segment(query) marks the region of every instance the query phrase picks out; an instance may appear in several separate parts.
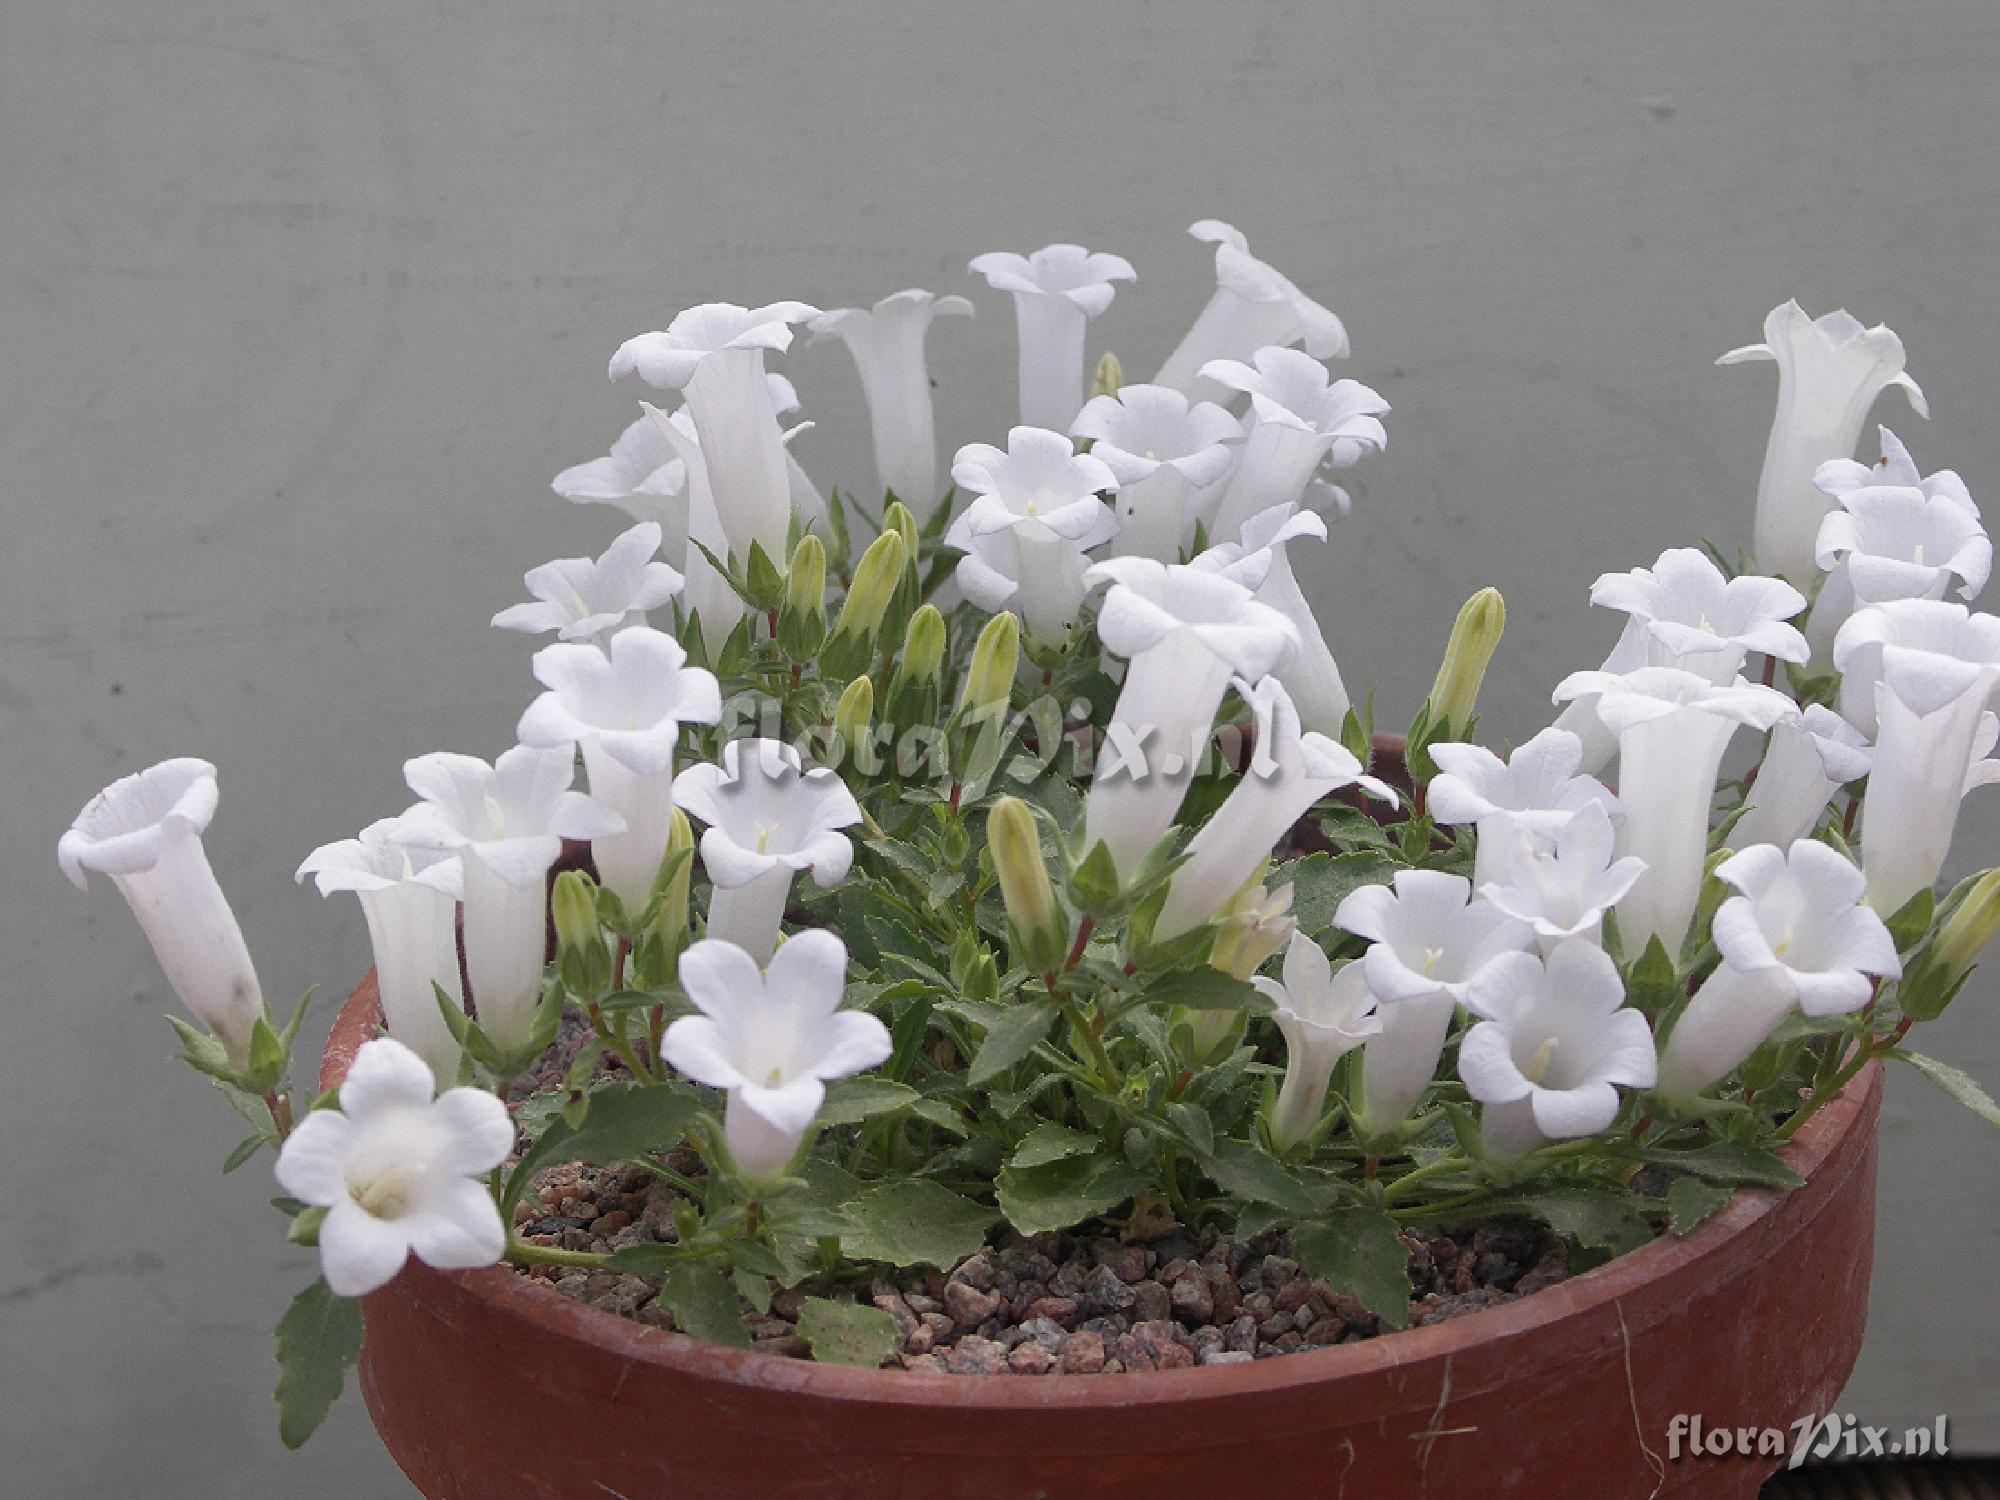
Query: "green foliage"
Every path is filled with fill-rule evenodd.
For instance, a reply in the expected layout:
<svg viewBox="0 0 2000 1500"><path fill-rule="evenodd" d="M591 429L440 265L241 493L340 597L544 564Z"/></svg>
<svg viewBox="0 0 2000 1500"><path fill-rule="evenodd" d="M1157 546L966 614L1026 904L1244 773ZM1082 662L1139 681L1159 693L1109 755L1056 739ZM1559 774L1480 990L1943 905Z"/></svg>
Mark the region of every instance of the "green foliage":
<svg viewBox="0 0 2000 1500"><path fill-rule="evenodd" d="M281 1440L288 1449L299 1449L316 1430L343 1389L346 1373L358 1358L362 1341L362 1319L359 1301L334 1295L323 1279L317 1279L292 1301L276 1328L276 1357L280 1372L276 1390Z"/></svg>
<svg viewBox="0 0 2000 1500"><path fill-rule="evenodd" d="M896 1352L899 1337L895 1322L888 1313L876 1307L822 1298L809 1298L803 1303L797 1324L799 1335L806 1341L817 1361L867 1368L879 1367Z"/></svg>
<svg viewBox="0 0 2000 1500"><path fill-rule="evenodd" d="M997 1213L935 1182L919 1178L883 1181L863 1192L844 1208L847 1227L839 1236L843 1252L854 1259L880 1261L899 1266L926 1264L947 1269L979 1248Z"/></svg>
<svg viewBox="0 0 2000 1500"><path fill-rule="evenodd" d="M1294 1256L1305 1273L1325 1280L1334 1291L1352 1296L1390 1328L1408 1327L1411 1286L1408 1273L1409 1252L1390 1217L1374 1209L1355 1207L1334 1209L1320 1221L1297 1226L1293 1235Z"/></svg>

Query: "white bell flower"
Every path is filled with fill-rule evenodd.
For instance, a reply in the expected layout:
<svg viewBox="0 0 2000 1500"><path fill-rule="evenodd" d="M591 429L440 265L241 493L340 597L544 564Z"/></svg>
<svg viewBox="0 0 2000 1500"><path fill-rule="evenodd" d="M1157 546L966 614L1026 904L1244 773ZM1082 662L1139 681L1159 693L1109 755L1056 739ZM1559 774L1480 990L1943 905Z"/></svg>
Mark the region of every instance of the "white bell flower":
<svg viewBox="0 0 2000 1500"><path fill-rule="evenodd" d="M1904 599L1942 599L1949 591L1969 600L1981 591L1991 575L1993 548L1977 516L1952 497L1926 496L1920 488L1868 486L1847 491L1821 524L1816 545L1816 561L1828 574L1814 603L1807 630L1817 660L1827 661L1837 629L1857 608Z"/></svg>
<svg viewBox="0 0 2000 1500"><path fill-rule="evenodd" d="M1220 406L1206 402L1191 403L1177 391L1160 385L1125 385L1114 395L1099 395L1086 404L1069 430L1074 437L1093 440L1090 456L1106 464L1117 480L1115 506L1119 529L1113 551L1118 555L1144 556L1168 563L1180 562L1194 535L1194 519L1189 503L1195 491L1218 482L1229 471L1240 432L1236 419Z"/></svg>
<svg viewBox="0 0 2000 1500"><path fill-rule="evenodd" d="M1085 390L1085 331L1087 322L1108 309L1115 295L1115 282L1135 280L1134 268L1121 257L1059 242L1024 256L1010 252L989 252L973 258L968 269L983 276L994 290L1011 293L1015 303L1018 343L1019 420L1022 425L1066 431L1083 405Z"/></svg>
<svg viewBox="0 0 2000 1500"><path fill-rule="evenodd" d="M563 838L593 839L624 830L620 814L572 788L575 749L567 743L553 748L513 747L491 764L470 756L438 751L405 762L405 780L421 800L396 821L393 837L412 848L452 851L462 855L464 967L482 1028L499 1049L520 1049L529 1038L544 965L548 872L561 854Z"/></svg>
<svg viewBox="0 0 2000 1500"><path fill-rule="evenodd" d="M933 514L941 496L938 480L934 406L925 350L928 327L938 315L972 316L973 306L967 298L912 289L886 296L869 308L841 308L822 313L812 324L813 341L835 336L845 344L856 365L869 414L879 486L906 504L921 525Z"/></svg>
<svg viewBox="0 0 2000 1500"><path fill-rule="evenodd" d="M614 635L606 652L590 646L556 644L542 649L533 659L534 673L547 689L522 715L516 733L522 744L546 748L575 744L582 752L592 798L620 814L625 829L595 839L592 851L600 882L618 896L628 914L637 915L646 906L672 833L674 756L684 723L714 724L720 717L719 685L711 672L686 665L686 652L672 636L641 626Z"/></svg>
<svg viewBox="0 0 2000 1500"><path fill-rule="evenodd" d="M663 538L660 525L643 521L620 534L598 558L560 558L529 570L523 581L537 602L518 604L496 614L490 623L499 628L538 634L554 630L563 641L592 641L631 625L644 624L647 611L660 607L682 590L683 574L656 557Z"/></svg>
<svg viewBox="0 0 2000 1500"><path fill-rule="evenodd" d="M340 1297L360 1297L392 1281L411 1254L438 1270L469 1269L496 1264L506 1249L506 1232L485 1176L504 1161L515 1145L515 1125L500 1098L476 1088L452 1088L435 1097L433 1074L417 1054L390 1037L380 1037L360 1048L339 1091L337 1107L312 1110L285 1140L274 1171L283 1191L310 1206L328 1210L317 1232L321 1266L329 1288Z"/></svg>
<svg viewBox="0 0 2000 1500"><path fill-rule="evenodd" d="M1287 1069L1267 1122L1273 1146L1282 1153L1305 1138L1321 1120L1333 1070L1343 1055L1382 1032L1376 1002L1356 962L1333 971L1324 950L1303 934L1292 934L1283 964L1283 983L1259 975L1251 981L1275 1006L1271 1016L1286 1041Z"/></svg>
<svg viewBox="0 0 2000 1500"><path fill-rule="evenodd" d="M1093 566L1086 581L1111 585L1098 610L1098 634L1104 650L1129 662L1085 804L1085 851L1103 842L1122 881L1130 878L1144 858L1168 833L1203 754L1231 676L1261 681L1297 646L1297 629L1278 611L1254 602L1250 589L1217 573L1140 558L1117 558Z"/></svg>
<svg viewBox="0 0 2000 1500"><path fill-rule="evenodd" d="M264 1010L261 988L236 918L209 864L202 838L219 801L215 766L200 759L175 757L114 781L87 803L58 842L59 868L79 890L87 888L87 871L109 876L140 924L168 981L187 1009L216 1036L237 1068L248 1063L251 1035Z"/></svg>
<svg viewBox="0 0 2000 1500"><path fill-rule="evenodd" d="M670 559L682 558L686 549L688 497L685 466L648 414L643 412L619 435L608 455L563 469L552 481L553 492L574 504L607 504L623 511L635 522L653 522L661 528L661 554Z"/></svg>
<svg viewBox="0 0 2000 1500"><path fill-rule="evenodd" d="M721 764L697 764L681 772L673 783L673 799L688 815L707 825L699 843L700 856L713 884L707 936L736 944L761 965L772 957L795 872L810 870L817 885L827 888L845 877L853 858L852 841L840 830L863 820L860 808L836 772L822 767L804 771L798 750L777 740L735 740L723 746Z"/></svg>
<svg viewBox="0 0 2000 1500"><path fill-rule="evenodd" d="M1194 836L1185 861L1171 876L1166 897L1154 926L1154 939L1164 943L1216 917L1257 873L1274 847L1310 808L1334 791L1353 785L1393 806L1397 796L1384 782L1365 774L1360 762L1336 740L1301 729L1299 716L1279 679L1269 676L1254 685L1237 678L1235 688L1256 717L1252 762L1223 803Z"/></svg>
<svg viewBox="0 0 2000 1500"><path fill-rule="evenodd" d="M866 1012L839 1009L845 993L846 947L836 935L810 928L787 939L763 969L736 944L710 939L692 944L679 960L680 983L701 1014L680 1018L667 1028L662 1045L662 1059L688 1077L727 1092L723 1134L731 1159L747 1185L757 1189L780 1177L798 1152L824 1101L824 1083L878 1066L891 1055L891 1037L881 1021Z"/></svg>
<svg viewBox="0 0 2000 1500"><path fill-rule="evenodd" d="M1618 800L1625 814L1618 850L1642 858L1646 868L1618 909L1620 939L1627 957L1637 957L1657 935L1670 957L1677 957L1696 908L1707 851L1711 808L1722 758L1735 729L1746 724L1761 731L1799 715L1796 705L1782 693L1738 679L1721 686L1689 670L1644 666L1621 676L1602 672L1573 673L1556 690L1557 701L1596 694L1598 715L1619 740Z"/></svg>
<svg viewBox="0 0 2000 1500"><path fill-rule="evenodd" d="M462 1009L463 991L457 934L457 905L464 891L460 859L440 850L413 850L397 841L398 819L384 819L366 826L356 838L324 844L307 855L295 874L297 881L311 874L322 897L349 890L358 896L370 937L381 1008L390 1034L417 1054L438 1079L457 1078L462 1050L440 1014L434 984ZM593 653L593 647L569 647Z"/></svg>
<svg viewBox="0 0 2000 1500"><path fill-rule="evenodd" d="M1919 415L1929 415L1921 389L1904 371L1905 353L1901 340L1883 324L1868 329L1843 309L1812 320L1794 300L1786 302L1766 316L1764 342L1735 349L1719 357L1718 365L1770 359L1780 367L1777 406L1759 481L1754 548L1759 564L1804 587L1815 575L1814 545L1820 524L1833 501L1812 482L1821 464L1851 458L1864 422L1877 397L1891 385L1902 386Z"/></svg>
<svg viewBox="0 0 2000 1500"><path fill-rule="evenodd" d="M1615 859L1616 833L1604 801L1590 801L1571 814L1547 842L1527 826L1498 820L1491 833L1479 837L1482 854L1490 839L1496 847L1491 862L1493 879L1478 885L1479 894L1504 913L1531 924L1545 951L1554 943L1577 936L1596 942L1604 913L1624 898L1645 868L1642 860L1632 856Z"/></svg>
<svg viewBox="0 0 2000 1500"><path fill-rule="evenodd" d="M1457 1067L1470 1095L1482 1103L1482 1131L1487 1148L1499 1157L1516 1157L1545 1140L1591 1136L1609 1127L1619 1111L1618 1087L1651 1087L1657 1068L1653 1036L1645 1015L1624 1005L1624 989L1615 964L1593 943L1577 939L1560 943L1546 958L1525 954L1509 954L1489 967L1472 987L1466 1003L1480 1019L1460 1042Z"/></svg>
<svg viewBox="0 0 2000 1500"><path fill-rule="evenodd" d="M1314 359L1345 358L1349 353L1348 334L1337 315L1302 293L1292 281L1250 253L1246 238L1230 224L1210 219L1191 224L1189 234L1197 240L1216 244L1216 291L1154 379L1155 383L1182 391L1192 400L1226 400L1227 389L1204 377L1204 366L1215 360L1246 360L1262 348L1302 343Z"/></svg>
<svg viewBox="0 0 2000 1500"><path fill-rule="evenodd" d="M1946 469L1924 477L1905 444L1885 425L1877 428L1882 458L1873 466L1850 458L1828 460L1814 474L1814 486L1837 500L1858 489L1883 486L1919 489L1925 497L1950 499L1977 519L1981 511L1958 472Z"/></svg>
<svg viewBox="0 0 2000 1500"><path fill-rule="evenodd" d="M1805 708L1800 719L1775 725L1763 759L1746 794L1747 811L1731 826L1725 841L1731 849L1746 849L1759 843L1785 847L1810 834L1840 787L1866 777L1872 757L1866 738L1835 711L1817 704Z"/></svg>
<svg viewBox="0 0 2000 1500"><path fill-rule="evenodd" d="M1594 777L1578 773L1584 751L1579 737L1553 725L1514 749L1505 761L1483 746L1462 742L1439 742L1429 750L1439 771L1429 784L1427 808L1434 821L1444 825L1473 824L1476 831L1474 883L1478 886L1499 878L1499 864L1511 831L1526 834L1544 851L1580 809L1599 804L1613 820L1622 815L1616 797Z"/></svg>
<svg viewBox="0 0 2000 1500"><path fill-rule="evenodd" d="M1711 934L1723 961L1693 996L1670 1033L1662 1057L1658 1091L1676 1103L1704 1091L1741 1065L1796 1005L1809 1016L1824 1017L1857 1011L1874 995L1875 977L1892 978L1901 974L1894 942L1878 912L1861 903L1866 879L1844 855L1822 843L1802 838L1788 848L1756 844L1718 865L1716 875L1738 892L1717 909Z"/></svg>

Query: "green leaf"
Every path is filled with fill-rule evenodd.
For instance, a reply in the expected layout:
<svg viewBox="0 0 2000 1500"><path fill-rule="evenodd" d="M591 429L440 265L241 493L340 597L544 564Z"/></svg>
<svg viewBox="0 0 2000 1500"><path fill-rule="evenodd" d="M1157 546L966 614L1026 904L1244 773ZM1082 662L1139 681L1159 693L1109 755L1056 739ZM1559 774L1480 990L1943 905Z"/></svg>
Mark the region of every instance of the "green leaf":
<svg viewBox="0 0 2000 1500"><path fill-rule="evenodd" d="M1930 888L1924 888L1914 896L1887 921L1888 929L1899 953L1908 952L1929 932L1934 910L1934 898Z"/></svg>
<svg viewBox="0 0 2000 1500"><path fill-rule="evenodd" d="M845 1207L850 1228L841 1237L843 1252L854 1259L883 1261L898 1266L926 1264L947 1270L983 1246L986 1231L997 1217L995 1211L925 1179L904 1179L873 1186Z"/></svg>
<svg viewBox="0 0 2000 1500"><path fill-rule="evenodd" d="M1387 853L1395 848L1394 842L1382 823L1369 813L1357 808L1334 803L1319 814L1319 825L1323 833L1334 843L1348 847L1349 852L1356 849L1371 849ZM1389 811L1387 804L1371 804L1383 807L1385 814Z"/></svg>
<svg viewBox="0 0 2000 1500"><path fill-rule="evenodd" d="M1202 967L1168 975L1145 990L1141 1002L1153 1005L1177 1005L1196 1010L1239 1010L1257 1014L1269 1014L1273 1004L1252 985L1214 968Z"/></svg>
<svg viewBox="0 0 2000 1500"><path fill-rule="evenodd" d="M294 1298L276 1328L276 1357L280 1372L276 1390L281 1440L288 1449L298 1449L313 1434L341 1393L347 1369L354 1364L360 1352L363 1328L360 1304L356 1299L336 1297L321 1277Z"/></svg>
<svg viewBox="0 0 2000 1500"><path fill-rule="evenodd" d="M1009 1164L997 1177L997 1194L1002 1211L1015 1229L1024 1234L1072 1228L1127 1201L1149 1185L1149 1177L1123 1162L1096 1155L1069 1157L1020 1170Z"/></svg>
<svg viewBox="0 0 2000 1500"><path fill-rule="evenodd" d="M666 1273L658 1298L672 1312L678 1329L707 1341L731 1347L746 1348L752 1343L741 1322L738 1295L728 1278L711 1262L677 1264Z"/></svg>
<svg viewBox="0 0 2000 1500"><path fill-rule="evenodd" d="M1578 1187L1555 1187L1523 1195L1493 1209L1500 1211L1514 1210L1542 1219L1556 1232L1573 1238L1584 1248L1604 1248L1622 1254L1654 1238L1651 1227L1631 1194Z"/></svg>
<svg viewBox="0 0 2000 1500"><path fill-rule="evenodd" d="M877 1077L864 1076L840 1080L828 1086L825 1103L818 1117L818 1124L828 1127L857 1124L871 1118L909 1110L920 1098L917 1091L905 1085Z"/></svg>
<svg viewBox="0 0 2000 1500"><path fill-rule="evenodd" d="M1046 1035L1057 1015L1056 1007L1049 1001L1040 1000L1011 1005L1000 1009L971 1063L966 1082L976 1085L986 1082L1025 1058Z"/></svg>
<svg viewBox="0 0 2000 1500"><path fill-rule="evenodd" d="M1675 1236L1685 1236L1699 1224L1728 1205L1734 1196L1734 1190L1726 1185L1708 1182L1696 1177L1683 1177L1673 1182L1666 1193L1669 1227Z"/></svg>
<svg viewBox="0 0 2000 1500"><path fill-rule="evenodd" d="M1890 1056L1910 1064L1955 1100L1989 1123L2000 1127L2000 1107L1978 1082L1962 1070L1922 1054L1900 1047L1890 1050Z"/></svg>
<svg viewBox="0 0 2000 1500"><path fill-rule="evenodd" d="M1010 1166L1023 1170L1072 1157L1092 1154L1101 1147L1097 1137L1073 1130L1053 1122L1043 1122L1030 1131L1016 1148L1009 1162Z"/></svg>
<svg viewBox="0 0 2000 1500"><path fill-rule="evenodd" d="M501 1206L503 1221L536 1172L547 1166L573 1162L607 1164L638 1156L678 1141L703 1110L701 1098L690 1088L678 1084L631 1085L602 1088L586 1096L589 1102L580 1126L558 1117L523 1156L508 1178Z"/></svg>
<svg viewBox="0 0 2000 1500"><path fill-rule="evenodd" d="M1396 871L1407 867L1403 860L1378 850L1359 850L1333 857L1318 853L1277 868L1271 879L1278 884L1288 879L1294 888L1292 911L1301 932L1316 938L1332 925L1334 914L1347 895L1367 885L1390 883Z"/></svg>
<svg viewBox="0 0 2000 1500"><path fill-rule="evenodd" d="M1214 1151L1203 1158L1203 1168L1224 1191L1235 1197L1270 1203L1300 1215L1310 1215L1316 1207L1297 1179L1280 1163L1250 1142L1231 1139L1216 1142Z"/></svg>
<svg viewBox="0 0 2000 1500"><path fill-rule="evenodd" d="M1408 1273L1409 1252L1390 1217L1377 1210L1359 1207L1333 1209L1322 1222L1297 1226L1292 1237L1294 1257L1309 1275L1323 1279L1337 1292L1352 1296L1390 1328L1408 1327L1411 1289Z"/></svg>
<svg viewBox="0 0 2000 1500"><path fill-rule="evenodd" d="M251 1159L265 1143L266 1137L261 1135L252 1135L239 1142L224 1161L221 1170L224 1175L232 1173Z"/></svg>
<svg viewBox="0 0 2000 1500"><path fill-rule="evenodd" d="M1627 986L1629 1004L1649 1016L1659 1015L1669 1006L1684 998L1685 993L1674 963L1656 934L1649 941L1642 955L1631 969Z"/></svg>
<svg viewBox="0 0 2000 1500"><path fill-rule="evenodd" d="M1803 1185L1804 1179L1772 1151L1746 1142L1718 1140L1691 1150L1644 1148L1632 1153L1642 1161L1673 1167L1708 1180L1732 1185L1753 1184L1791 1189Z"/></svg>
<svg viewBox="0 0 2000 1500"><path fill-rule="evenodd" d="M896 1352L900 1338L894 1321L888 1313L871 1305L811 1297L802 1304L797 1326L799 1335L806 1341L818 1362L876 1369Z"/></svg>

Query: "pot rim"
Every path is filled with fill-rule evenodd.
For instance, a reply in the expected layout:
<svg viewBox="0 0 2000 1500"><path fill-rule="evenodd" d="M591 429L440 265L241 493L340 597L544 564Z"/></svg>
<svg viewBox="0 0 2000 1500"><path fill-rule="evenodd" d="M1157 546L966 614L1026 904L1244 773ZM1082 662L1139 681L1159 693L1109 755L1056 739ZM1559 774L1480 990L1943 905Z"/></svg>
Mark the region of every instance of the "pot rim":
<svg viewBox="0 0 2000 1500"><path fill-rule="evenodd" d="M1728 1250L1790 1201L1812 1199L1811 1215L1848 1173L1862 1166L1866 1153L1840 1150L1852 1134L1872 1128L1880 1108L1883 1068L1874 1059L1779 1151L1784 1160L1808 1181L1790 1192L1758 1187L1740 1188L1728 1206L1682 1238L1666 1235L1593 1269L1510 1303L1361 1341L1235 1365L1101 1375L983 1378L831 1365L719 1345L643 1324L569 1298L503 1264L469 1271L439 1271L411 1258L393 1281L369 1297L391 1297L412 1277L448 1283L498 1317L532 1326L543 1336L588 1346L610 1359L662 1368L691 1378L788 1392L824 1401L907 1407L976 1407L993 1410L1096 1409L1258 1395L1403 1371L1567 1322L1611 1313L1629 1341L1623 1302L1659 1282L1711 1258L1722 1271ZM328 1039L319 1079L322 1092L337 1085L382 1018L372 968L338 1015ZM1783 1237L1810 1228L1810 1216Z"/></svg>

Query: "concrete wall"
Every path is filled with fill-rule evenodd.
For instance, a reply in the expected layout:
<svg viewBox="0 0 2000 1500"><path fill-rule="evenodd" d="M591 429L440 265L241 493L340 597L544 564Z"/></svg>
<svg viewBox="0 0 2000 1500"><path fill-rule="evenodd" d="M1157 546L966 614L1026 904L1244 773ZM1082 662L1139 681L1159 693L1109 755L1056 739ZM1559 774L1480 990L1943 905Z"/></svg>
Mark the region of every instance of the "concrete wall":
<svg viewBox="0 0 2000 1500"><path fill-rule="evenodd" d="M352 1399L302 1457L287 1460L273 1437L269 1327L309 1268L261 1215L264 1165L219 1182L213 1169L240 1133L227 1109L168 1058L164 987L115 895L63 886L51 850L75 808L107 779L171 753L217 760L224 800L210 843L274 996L344 991L366 962L358 911L291 885L302 853L402 804L401 759L437 747L496 753L530 691L526 642L485 627L532 563L601 547L618 523L545 492L557 467L602 452L636 395L603 383L609 349L692 301L800 296L831 307L910 285L969 292L968 256L1068 237L1129 255L1141 274L1093 334L1143 374L1168 350L1210 284L1209 256L1180 230L1216 214L1349 320L1356 374L1389 396L1391 444L1308 579L1352 680L1380 682L1388 720L1414 709L1460 599L1484 582L1508 594L1511 629L1487 699L1493 734L1531 732L1557 676L1596 663L1613 629L1585 603L1589 579L1698 537L1743 541L1774 387L1770 369L1711 370L1785 296L1896 326L1938 413L1928 426L1886 405L1928 468L1954 464L1990 499L2000 468L2000 307L1993 284L2000 216L2000 12L1984 1L1633 5L1567 0L1470 7L1257 0L1242 3L620 4L10 0L0 6L0 757L5 1046L0 1048L0 1435L13 1493L44 1498L402 1494ZM1846 1405L1872 1422L1952 1414L1961 1446L2000 1447L2000 1305L1985 1270L2000 1214L1993 1135L1904 1075L1888 1105L1873 1334ZM999 436L1012 415L1011 319L983 289L976 323L940 327L934 345L945 443ZM867 480L866 428L844 354L818 348L787 362L820 426L799 450L822 480ZM1995 980L1981 979L1930 1046L2000 1082ZM1999 797L1964 836L1982 864L2000 849Z"/></svg>

